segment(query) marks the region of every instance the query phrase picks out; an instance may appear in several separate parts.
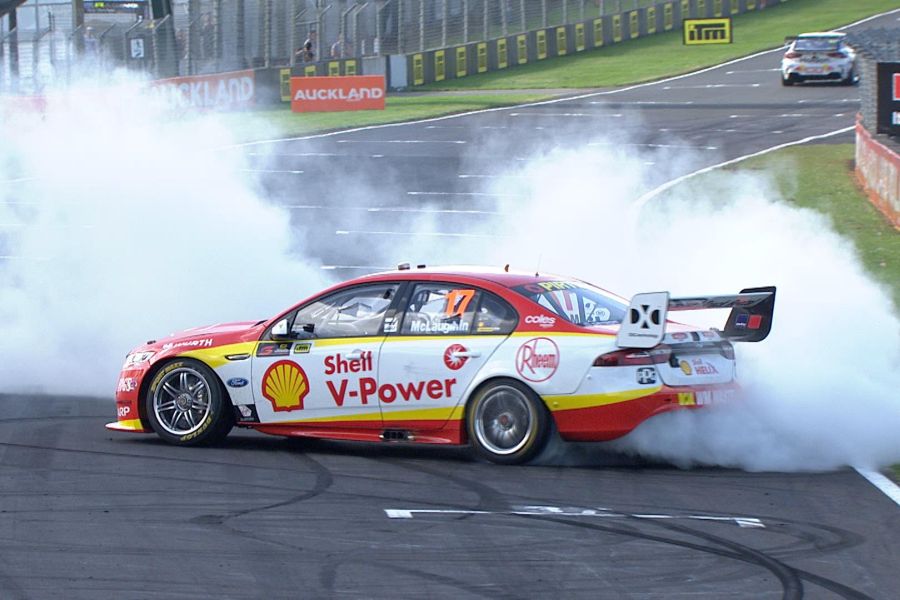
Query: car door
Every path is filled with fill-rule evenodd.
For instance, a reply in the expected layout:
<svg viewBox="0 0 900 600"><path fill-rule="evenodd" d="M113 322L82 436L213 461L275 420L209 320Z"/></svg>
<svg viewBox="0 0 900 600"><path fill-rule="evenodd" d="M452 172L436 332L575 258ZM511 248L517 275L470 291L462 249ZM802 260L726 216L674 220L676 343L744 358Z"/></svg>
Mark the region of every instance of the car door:
<svg viewBox="0 0 900 600"><path fill-rule="evenodd" d="M475 377L498 347L516 327L517 316L513 308L496 295L474 286L455 283L419 282L410 286L395 321L391 323L378 363L378 396L385 428L416 430L440 429L450 418L456 418L461 409L461 402Z"/></svg>
<svg viewBox="0 0 900 600"><path fill-rule="evenodd" d="M252 361L254 400L260 421L264 423L307 423L322 427L352 427L377 428L381 426L380 409L376 394L379 351L384 338L383 326L385 319L396 303L400 283L375 283L355 286L332 293L301 307L273 325L257 345Z"/></svg>

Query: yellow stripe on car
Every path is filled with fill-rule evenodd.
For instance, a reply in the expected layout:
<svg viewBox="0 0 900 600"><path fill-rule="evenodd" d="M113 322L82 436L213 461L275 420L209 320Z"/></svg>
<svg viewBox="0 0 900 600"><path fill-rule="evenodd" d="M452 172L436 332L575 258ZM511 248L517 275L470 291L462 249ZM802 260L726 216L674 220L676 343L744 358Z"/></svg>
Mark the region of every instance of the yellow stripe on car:
<svg viewBox="0 0 900 600"><path fill-rule="evenodd" d="M663 388L660 386L650 388L645 388L601 394L567 395L546 395L542 397L551 411L591 408L630 401L659 392Z"/></svg>

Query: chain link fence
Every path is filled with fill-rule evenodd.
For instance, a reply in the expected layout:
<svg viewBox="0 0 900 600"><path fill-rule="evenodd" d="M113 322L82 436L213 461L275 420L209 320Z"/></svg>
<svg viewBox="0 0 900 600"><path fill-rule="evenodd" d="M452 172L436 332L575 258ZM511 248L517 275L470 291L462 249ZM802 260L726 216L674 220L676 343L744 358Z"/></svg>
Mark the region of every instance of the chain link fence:
<svg viewBox="0 0 900 600"><path fill-rule="evenodd" d="M162 19L150 20L149 1L120 3L116 13L86 9L83 25L76 25L72 0L30 0L18 9L18 28L11 30L8 17L0 18L0 92L38 93L48 84L71 77L75 63L78 69L93 68L106 72L121 66L145 72L152 78L206 74L251 68L289 66L326 60L415 53L512 35L665 4L662 0L172 0L172 13ZM691 4L720 4L725 0L691 0ZM749 5L751 0L730 0L731 5ZM86 6L114 4L85 2Z"/></svg>

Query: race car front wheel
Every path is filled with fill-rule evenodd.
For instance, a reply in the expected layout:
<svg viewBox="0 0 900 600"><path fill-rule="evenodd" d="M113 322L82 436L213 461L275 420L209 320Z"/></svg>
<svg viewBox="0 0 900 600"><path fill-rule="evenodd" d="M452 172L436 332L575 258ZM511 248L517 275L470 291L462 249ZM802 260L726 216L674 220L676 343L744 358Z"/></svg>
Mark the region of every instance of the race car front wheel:
<svg viewBox="0 0 900 600"><path fill-rule="evenodd" d="M477 452L489 461L502 464L517 464L525 462L535 456L546 444L549 430L549 414L543 402L527 387L515 380L499 380L490 383L478 390L467 406L467 426L469 438Z"/></svg>
<svg viewBox="0 0 900 600"><path fill-rule="evenodd" d="M179 359L166 364L156 372L145 396L146 415L154 431L165 441L178 445L206 445L221 441L229 432L234 424L233 415L219 381L213 371L201 362L190 359Z"/></svg>

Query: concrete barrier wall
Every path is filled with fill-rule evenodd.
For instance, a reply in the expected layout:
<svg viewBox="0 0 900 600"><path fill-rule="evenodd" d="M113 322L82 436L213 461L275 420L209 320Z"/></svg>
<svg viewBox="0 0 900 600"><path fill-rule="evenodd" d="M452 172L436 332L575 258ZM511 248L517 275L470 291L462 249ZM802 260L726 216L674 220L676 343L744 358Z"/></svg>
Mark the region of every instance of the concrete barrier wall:
<svg viewBox="0 0 900 600"><path fill-rule="evenodd" d="M555 57L575 54L646 36L680 29L685 18L728 17L777 5L789 0L671 0L658 2L654 6L623 11L619 14L600 17L566 25L553 26L484 41L405 55L408 62L403 78L388 76L388 86L393 89L411 87L464 77L469 75L506 69Z"/></svg>
<svg viewBox="0 0 900 600"><path fill-rule="evenodd" d="M874 136L858 121L856 127L856 174L861 184L865 189L871 201L897 229L900 229L900 154L886 144L892 143L886 140L882 142Z"/></svg>

